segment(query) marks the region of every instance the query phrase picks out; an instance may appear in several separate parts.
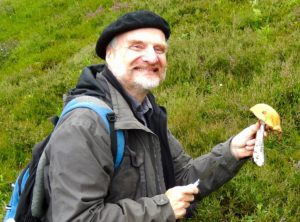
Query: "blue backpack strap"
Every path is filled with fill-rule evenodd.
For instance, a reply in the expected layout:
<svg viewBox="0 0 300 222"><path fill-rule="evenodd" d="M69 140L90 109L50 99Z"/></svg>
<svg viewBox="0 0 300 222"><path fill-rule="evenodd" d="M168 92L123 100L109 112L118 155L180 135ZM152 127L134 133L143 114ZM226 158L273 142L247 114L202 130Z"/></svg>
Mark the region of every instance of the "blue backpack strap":
<svg viewBox="0 0 300 222"><path fill-rule="evenodd" d="M117 140L117 151L115 159L115 169L119 167L122 161L124 152L125 143L124 132L121 130L116 130Z"/></svg>
<svg viewBox="0 0 300 222"><path fill-rule="evenodd" d="M76 99L71 100L65 107L62 112L59 120L58 123L62 120L65 115L71 111L77 108L87 108L92 110L98 114L101 117L105 124L106 128L110 133L116 133L117 139L117 149L114 164L115 169L118 168L122 160L124 152L125 143L124 134L123 130L117 130L114 132L110 132L111 131L107 117L107 114L112 113L112 111L110 108L102 106L91 101L79 101L75 98ZM111 143L113 142L112 140Z"/></svg>
<svg viewBox="0 0 300 222"><path fill-rule="evenodd" d="M7 212L3 221L5 221L5 222L10 219L14 219L17 209L20 197L20 194L23 190L27 180L29 176L29 166L22 171L22 172L17 178L15 184L12 184L13 188L14 187L11 198L9 203L6 207Z"/></svg>
<svg viewBox="0 0 300 222"><path fill-rule="evenodd" d="M29 177L30 167L28 164L23 170L19 176L18 175L17 181L19 193L19 197L23 191L28 178Z"/></svg>

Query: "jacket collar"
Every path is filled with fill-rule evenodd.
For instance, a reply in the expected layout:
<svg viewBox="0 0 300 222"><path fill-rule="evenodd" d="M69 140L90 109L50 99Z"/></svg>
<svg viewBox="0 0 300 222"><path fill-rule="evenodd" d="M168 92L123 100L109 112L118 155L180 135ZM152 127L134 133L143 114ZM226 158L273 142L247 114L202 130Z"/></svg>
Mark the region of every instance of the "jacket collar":
<svg viewBox="0 0 300 222"><path fill-rule="evenodd" d="M126 100L123 97L118 91L118 90L114 88L111 84L111 83L107 82L108 84L111 97L112 107L116 115L117 119L115 124L115 128L118 129L141 129L148 132L152 133L152 131L141 123L141 122L137 120L130 107Z"/></svg>

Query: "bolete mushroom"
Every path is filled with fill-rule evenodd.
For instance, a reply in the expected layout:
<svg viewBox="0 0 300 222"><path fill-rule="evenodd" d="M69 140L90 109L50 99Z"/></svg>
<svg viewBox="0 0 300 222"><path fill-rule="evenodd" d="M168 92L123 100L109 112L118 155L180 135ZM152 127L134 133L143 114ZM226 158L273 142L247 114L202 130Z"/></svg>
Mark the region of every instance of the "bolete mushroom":
<svg viewBox="0 0 300 222"><path fill-rule="evenodd" d="M260 122L260 128L257 132L256 136L256 140L254 148L253 157L254 162L259 166L265 165L264 164L264 145L263 141L265 128L266 124L268 126L270 130L276 131L281 133L282 131L280 124L280 117L278 113L270 106L266 104L260 103L262 104L257 104L249 109L259 120Z"/></svg>

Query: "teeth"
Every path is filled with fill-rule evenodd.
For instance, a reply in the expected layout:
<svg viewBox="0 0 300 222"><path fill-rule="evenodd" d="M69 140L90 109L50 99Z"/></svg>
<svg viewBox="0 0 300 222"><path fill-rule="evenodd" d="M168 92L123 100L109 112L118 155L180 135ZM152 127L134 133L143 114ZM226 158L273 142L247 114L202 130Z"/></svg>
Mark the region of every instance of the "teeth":
<svg viewBox="0 0 300 222"><path fill-rule="evenodd" d="M133 69L136 69L134 70L143 71L149 71L156 72L160 69L156 68L141 68L137 67Z"/></svg>
<svg viewBox="0 0 300 222"><path fill-rule="evenodd" d="M265 165L264 164L264 145L263 140L265 125L266 124L262 123L259 130L257 132L256 136L256 140L254 148L253 157L254 162L259 166Z"/></svg>

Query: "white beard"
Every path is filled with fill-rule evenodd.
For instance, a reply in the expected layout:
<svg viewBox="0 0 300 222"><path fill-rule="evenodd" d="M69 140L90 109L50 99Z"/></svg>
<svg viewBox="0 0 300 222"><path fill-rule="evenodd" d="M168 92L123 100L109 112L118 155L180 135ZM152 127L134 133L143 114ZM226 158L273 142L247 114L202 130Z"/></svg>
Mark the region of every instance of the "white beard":
<svg viewBox="0 0 300 222"><path fill-rule="evenodd" d="M166 75L166 69L162 75L163 76L158 76L150 78L142 74L136 75L133 78L133 87L139 89L143 90L147 90L147 91L159 86L160 82L161 82L165 79ZM121 82L125 82L126 81L124 78L125 74L124 74L121 72L115 72L114 74L117 79Z"/></svg>
<svg viewBox="0 0 300 222"><path fill-rule="evenodd" d="M163 74L163 78L161 80L160 77L152 78L148 78L143 75L139 75L134 77L134 82L138 87L146 90L150 90L154 88L159 86L160 82L164 80L165 76L165 74Z"/></svg>

